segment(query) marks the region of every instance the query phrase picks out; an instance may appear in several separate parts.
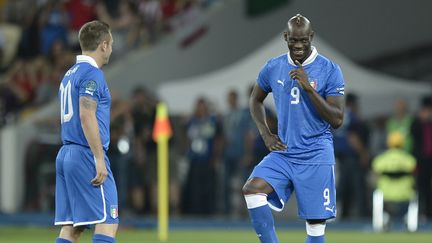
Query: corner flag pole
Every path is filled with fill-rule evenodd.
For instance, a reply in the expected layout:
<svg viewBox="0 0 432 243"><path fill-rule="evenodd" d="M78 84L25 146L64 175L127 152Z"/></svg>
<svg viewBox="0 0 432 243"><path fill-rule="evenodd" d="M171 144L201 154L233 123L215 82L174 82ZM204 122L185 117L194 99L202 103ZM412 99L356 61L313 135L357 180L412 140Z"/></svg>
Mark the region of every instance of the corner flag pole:
<svg viewBox="0 0 432 243"><path fill-rule="evenodd" d="M168 158L169 160L168 153L169 149L168 145L168 141L172 134L172 130L169 121L168 117L168 113L166 105L162 102L157 104L156 111L156 117L154 125L153 134L153 140L157 142L158 182L158 237L160 241L165 241L168 239L169 211L168 188L169 183L168 180L168 171L169 165Z"/></svg>

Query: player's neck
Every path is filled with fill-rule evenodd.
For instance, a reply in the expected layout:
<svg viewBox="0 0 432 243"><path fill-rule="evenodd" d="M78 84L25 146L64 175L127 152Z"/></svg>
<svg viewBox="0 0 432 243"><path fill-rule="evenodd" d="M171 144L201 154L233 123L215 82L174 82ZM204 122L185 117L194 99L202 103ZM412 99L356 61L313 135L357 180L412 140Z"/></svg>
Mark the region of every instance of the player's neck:
<svg viewBox="0 0 432 243"><path fill-rule="evenodd" d="M85 55L93 58L95 61L99 69L100 68L103 66L103 62L101 57L95 52L82 52L82 55Z"/></svg>

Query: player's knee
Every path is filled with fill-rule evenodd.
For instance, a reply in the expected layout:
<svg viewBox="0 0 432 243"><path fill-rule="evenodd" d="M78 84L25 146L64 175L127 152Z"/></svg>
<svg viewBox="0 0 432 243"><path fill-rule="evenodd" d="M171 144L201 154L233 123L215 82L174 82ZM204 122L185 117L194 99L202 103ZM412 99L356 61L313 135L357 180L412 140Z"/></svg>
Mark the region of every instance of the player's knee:
<svg viewBox="0 0 432 243"><path fill-rule="evenodd" d="M80 237L85 228L84 226L73 227L72 225L62 226L60 233L60 237L66 239L70 239L74 241L77 241Z"/></svg>
<svg viewBox="0 0 432 243"><path fill-rule="evenodd" d="M242 188L242 191L243 195L253 194L253 193L250 187L248 182L246 182Z"/></svg>
<svg viewBox="0 0 432 243"><path fill-rule="evenodd" d="M312 236L321 236L325 234L326 220L318 219L315 219L311 220L307 220L306 223L306 227L307 235Z"/></svg>
<svg viewBox="0 0 432 243"><path fill-rule="evenodd" d="M243 187L242 189L243 195L247 195L259 193L261 192L260 188L255 185L255 184L250 182L249 180Z"/></svg>
<svg viewBox="0 0 432 243"><path fill-rule="evenodd" d="M79 227L75 227L74 226L73 231L72 233L74 238L78 239L84 231L85 230L85 226L77 226Z"/></svg>
<svg viewBox="0 0 432 243"><path fill-rule="evenodd" d="M252 178L246 182L242 189L243 195L247 195L259 193L263 193L268 194L270 193L272 189L264 180L255 178Z"/></svg>

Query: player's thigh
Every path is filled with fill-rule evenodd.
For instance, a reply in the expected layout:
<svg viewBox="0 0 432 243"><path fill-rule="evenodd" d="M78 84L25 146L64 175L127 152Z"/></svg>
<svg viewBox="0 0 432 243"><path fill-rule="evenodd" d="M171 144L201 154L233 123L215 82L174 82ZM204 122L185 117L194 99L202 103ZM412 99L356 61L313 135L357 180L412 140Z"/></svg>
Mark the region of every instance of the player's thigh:
<svg viewBox="0 0 432 243"><path fill-rule="evenodd" d="M64 167L63 165L65 181L67 185L70 198L75 198L75 202L77 197L83 200L86 198L80 198L95 193L100 193L98 188L93 186L92 185L91 181L96 174L95 160L91 153L90 149L85 148L81 146L75 145L68 145L68 152L64 159Z"/></svg>
<svg viewBox="0 0 432 243"><path fill-rule="evenodd" d="M96 224L94 233L97 234L101 234L109 236L115 238L118 227L118 224L107 224L101 223L103 224Z"/></svg>
<svg viewBox="0 0 432 243"><path fill-rule="evenodd" d="M334 218L336 215L336 194L334 172L334 165L309 165L297 164L294 166L295 170L293 181L294 182L298 206L298 213L300 218L305 219L325 219Z"/></svg>
<svg viewBox="0 0 432 243"><path fill-rule="evenodd" d="M283 208L284 204L290 197L293 191L293 186L291 180L291 175L290 170L291 165L287 161L285 157L278 153L272 152L264 158L254 169L249 178L247 183L251 181L251 179L258 178L262 179L270 185L273 190L268 196L268 200L270 204L276 208L275 211Z"/></svg>

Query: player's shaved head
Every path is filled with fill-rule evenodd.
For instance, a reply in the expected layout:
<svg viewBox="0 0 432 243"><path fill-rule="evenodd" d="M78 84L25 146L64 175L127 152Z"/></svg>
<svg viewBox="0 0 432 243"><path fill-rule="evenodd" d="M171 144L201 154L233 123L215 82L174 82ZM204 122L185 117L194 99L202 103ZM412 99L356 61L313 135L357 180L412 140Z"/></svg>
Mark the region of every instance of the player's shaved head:
<svg viewBox="0 0 432 243"><path fill-rule="evenodd" d="M288 32L290 32L296 29L301 29L305 30L312 31L312 27L310 21L305 17L300 14L296 14L296 15L289 19L287 23L287 28Z"/></svg>

